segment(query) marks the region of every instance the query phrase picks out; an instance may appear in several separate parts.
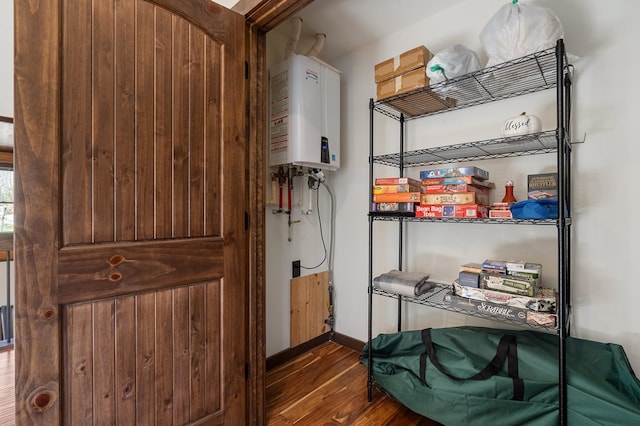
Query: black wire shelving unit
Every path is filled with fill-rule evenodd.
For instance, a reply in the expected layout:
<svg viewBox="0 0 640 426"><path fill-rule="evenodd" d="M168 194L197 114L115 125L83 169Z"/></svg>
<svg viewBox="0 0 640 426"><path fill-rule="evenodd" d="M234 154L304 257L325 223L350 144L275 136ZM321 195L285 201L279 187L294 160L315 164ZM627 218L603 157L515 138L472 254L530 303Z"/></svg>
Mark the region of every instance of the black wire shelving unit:
<svg viewBox="0 0 640 426"><path fill-rule="evenodd" d="M370 99L370 137L369 178L370 188L374 183L374 164L395 167L402 178L405 168L469 161L555 153L558 173L558 218L545 220L513 219L416 218L410 213L369 212L368 319L368 397L371 402L374 382L372 370L371 349L374 295L398 299L398 332L402 329L402 302L404 301L497 321L506 322L558 335L558 354L559 412L560 424L567 424L566 339L569 335L570 296L571 218L570 213L571 163L570 121L573 69L568 60L562 38L555 47L427 87L377 101ZM447 295L453 287L441 284L428 294L418 297L399 296L373 287L373 270L374 224L381 221L398 221L398 269L402 271L404 263L403 225L407 222L464 223L507 225L553 225L557 226L558 270L557 323L555 328L507 321L493 316L454 307L448 302ZM507 137L408 151L404 149L405 126L407 121L545 90L556 88L557 129L526 135ZM374 155L374 119L377 113L399 122L399 150L394 153ZM374 200L372 194L369 200L370 206Z"/></svg>
<svg viewBox="0 0 640 426"><path fill-rule="evenodd" d="M556 131L552 130L531 134L499 138L431 148L405 152L374 156L373 163L395 167L399 167L402 161L405 167L412 167L450 163L454 161L471 161L551 153L557 151Z"/></svg>
<svg viewBox="0 0 640 426"><path fill-rule="evenodd" d="M539 52L432 85L428 87L418 89L374 102L374 110L397 120L403 115L405 121L410 120L492 102L552 88L557 86L557 51L555 47Z"/></svg>
<svg viewBox="0 0 640 426"><path fill-rule="evenodd" d="M450 285L439 284L431 291L422 295L414 297L403 296L403 300L413 303L434 308L442 309L489 320L496 321L496 315L486 314L478 310L464 309L452 306L449 299L452 289ZM557 333L557 328L544 326L532 323L528 323L518 320L506 318L500 318L499 322L532 329L549 333ZM377 288L373 288L373 294L396 299L398 295Z"/></svg>

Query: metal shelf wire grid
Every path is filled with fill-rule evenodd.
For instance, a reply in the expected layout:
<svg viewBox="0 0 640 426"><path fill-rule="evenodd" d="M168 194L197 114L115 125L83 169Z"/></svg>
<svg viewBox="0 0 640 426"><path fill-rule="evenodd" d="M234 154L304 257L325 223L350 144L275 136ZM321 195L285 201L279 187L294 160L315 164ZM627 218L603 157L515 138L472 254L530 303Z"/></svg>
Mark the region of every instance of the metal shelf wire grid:
<svg viewBox="0 0 640 426"><path fill-rule="evenodd" d="M374 110L397 120L402 116L405 120L409 120L486 103L552 88L556 86L556 54L555 47L458 77L374 102Z"/></svg>
<svg viewBox="0 0 640 426"><path fill-rule="evenodd" d="M500 218L496 219L492 218L436 218L418 217L412 216L412 213L378 212L370 212L369 214L374 221L397 221L402 220L406 222L434 222L457 223L493 224L505 224L528 225L557 225L558 219L518 219ZM572 219L566 216L565 223L570 224Z"/></svg>
<svg viewBox="0 0 640 426"><path fill-rule="evenodd" d="M495 316L477 311L465 310L454 307L446 300L446 296L452 291L452 286L438 283L436 287L431 291L420 296L412 297L402 296L402 300L413 303L445 310L464 314L500 322L516 325L519 327L526 327L553 333L557 333L557 329L550 327L546 327L529 323L523 323L520 321L516 321ZM377 288L373 288L373 294L384 296L396 299L400 296L396 295Z"/></svg>
<svg viewBox="0 0 640 426"><path fill-rule="evenodd" d="M557 152L556 130L550 130L532 134L514 136L450 145L405 152L403 160L404 167L411 167L450 163L454 161L464 161L511 157L550 153ZM374 163L390 166L400 167L401 153L393 153L373 157Z"/></svg>

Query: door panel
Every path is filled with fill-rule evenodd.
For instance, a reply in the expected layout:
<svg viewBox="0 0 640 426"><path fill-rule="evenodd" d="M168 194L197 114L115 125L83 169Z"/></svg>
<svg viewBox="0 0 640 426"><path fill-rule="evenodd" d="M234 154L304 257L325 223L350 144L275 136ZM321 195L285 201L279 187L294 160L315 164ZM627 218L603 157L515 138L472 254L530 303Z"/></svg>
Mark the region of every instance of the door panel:
<svg viewBox="0 0 640 426"><path fill-rule="evenodd" d="M94 2L94 7L73 7L79 0L64 0L63 5L63 99L76 99L80 101L63 105L62 180L64 246L91 242L132 241L156 238L219 235L220 155L220 84L222 61L222 44L186 20L142 0ZM91 120L86 122L86 111L91 111ZM77 67L87 60L91 67ZM154 200L154 181L158 184Z"/></svg>
<svg viewBox="0 0 640 426"><path fill-rule="evenodd" d="M64 346L64 369L65 384L63 398L68 403L66 419L70 425L84 424L91 412L97 423L115 424L117 413L135 408L136 424L185 424L210 415L220 415L222 389L219 366L221 354L219 342L220 306L220 280L209 283L74 305L65 305L63 312ZM119 348L136 353L135 361L118 355ZM118 326L120 321L131 321L126 327Z"/></svg>
<svg viewBox="0 0 640 426"><path fill-rule="evenodd" d="M58 288L59 303L70 303L126 294L132 291L144 291L199 282L212 278L221 278L224 274L224 241L220 238L194 238L188 239L159 240L146 242L79 245L65 248L59 251L58 273L60 280Z"/></svg>
<svg viewBox="0 0 640 426"><path fill-rule="evenodd" d="M17 424L137 424L246 423L248 248L244 219L247 208L244 59L244 18L207 0L53 0L36 4L16 3L16 206L16 278L18 285L17 327L22 338L17 343Z"/></svg>

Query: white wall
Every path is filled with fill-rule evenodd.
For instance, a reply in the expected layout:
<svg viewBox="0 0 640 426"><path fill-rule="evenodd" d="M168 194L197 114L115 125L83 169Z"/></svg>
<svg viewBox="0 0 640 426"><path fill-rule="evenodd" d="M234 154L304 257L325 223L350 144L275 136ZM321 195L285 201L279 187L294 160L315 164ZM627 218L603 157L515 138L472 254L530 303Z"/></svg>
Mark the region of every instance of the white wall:
<svg viewBox="0 0 640 426"><path fill-rule="evenodd" d="M0 116L13 117L13 68L14 48L13 1L9 0L5 0L0 3Z"/></svg>
<svg viewBox="0 0 640 426"><path fill-rule="evenodd" d="M622 344L636 370L640 370L639 310L636 302L635 264L640 254L635 240L639 235L636 214L639 202L634 188L640 155L634 116L640 109L637 77L634 72L640 61L633 53L640 34L635 18L640 15L640 2L621 0L614 3L595 0L549 0L536 2L553 8L564 24L568 50L582 58L575 63L574 140L582 139L586 132L586 143L575 145L573 158L572 297L573 307L572 336ZM505 0L469 0L435 17L405 28L340 59L333 65L342 70L342 167L334 179L338 204L335 274L337 292L336 331L365 341L367 336L367 253L368 223L366 218L368 197L368 99L376 95L372 69L376 63L422 43L435 52L456 43L462 43L486 58L478 38L479 31ZM453 279L461 263L494 257L521 258L542 263L546 284L556 284L556 229L552 226L516 226L430 223L409 225L407 270L424 270L439 278ZM409 149L462 142L499 136L499 127L505 119L524 111L539 115L545 129L555 128L554 90L413 121L408 124L407 143ZM526 174L553 170L554 155L542 155L480 162L476 165L488 170L498 186L494 198L502 198L504 180L515 179L517 198L525 198ZM461 315L410 304L404 311L407 329L468 324L497 325ZM376 223L375 275L397 266L396 223ZM375 296L374 334L395 331L396 302ZM380 143L378 154L396 150L397 123L377 114L375 131ZM396 170L376 166L376 176L393 175ZM417 178L420 169L409 170L409 175Z"/></svg>
<svg viewBox="0 0 640 426"><path fill-rule="evenodd" d="M267 357L290 347L290 280L292 276L292 261L300 260L302 266L312 267L321 264L317 269L302 269L301 276L327 270L327 262L320 264L324 257L324 251L321 239L316 196L319 195L320 209L323 235L328 250L330 241L330 198L325 188L321 187L318 194L314 190L311 196L313 213L309 215L301 213L309 207L309 194L306 178L298 177L293 180L292 212L291 219L294 223L289 231L288 218L287 214L274 214L273 210L278 206L268 205L265 210L266 262L266 327L267 331L266 348ZM284 56L289 24L285 23L287 30L284 34L272 31L267 34L267 67L284 60ZM313 43L312 39L301 38L296 53L306 52ZM334 183L335 172L326 171L326 184L336 190ZM268 175L273 171L267 167L266 198L270 198L271 180ZM284 207L286 210L286 187L285 185ZM277 192L274 196L277 204Z"/></svg>

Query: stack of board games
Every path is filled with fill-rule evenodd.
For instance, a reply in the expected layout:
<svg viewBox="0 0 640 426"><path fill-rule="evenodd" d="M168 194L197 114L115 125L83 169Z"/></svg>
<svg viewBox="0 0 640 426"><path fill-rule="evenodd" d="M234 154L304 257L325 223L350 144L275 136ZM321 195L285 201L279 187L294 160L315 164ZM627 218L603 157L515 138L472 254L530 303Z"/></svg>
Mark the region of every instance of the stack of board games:
<svg viewBox="0 0 640 426"><path fill-rule="evenodd" d="M448 299L453 307L466 311L483 313L521 323L550 328L557 328L556 305L556 290L540 287L542 265L523 261L509 261L488 259L481 263L468 263L461 266L458 278L453 284L453 292Z"/></svg>
<svg viewBox="0 0 640 426"><path fill-rule="evenodd" d="M495 219L506 218L510 219L513 217L510 209L511 203L501 202L497 202L492 204L489 210L489 218Z"/></svg>
<svg viewBox="0 0 640 426"><path fill-rule="evenodd" d="M382 178L377 178L372 189L373 195L373 203L371 209L372 212L406 213L414 213L416 204L420 202L420 181L411 178L403 177L386 177Z"/></svg>
<svg viewBox="0 0 640 426"><path fill-rule="evenodd" d="M488 180L489 172L476 167L460 167L455 168L424 170L420 172L420 176L422 188L422 194L420 198L420 205L416 207L416 217L450 218L488 218L488 210L490 191L495 185Z"/></svg>

